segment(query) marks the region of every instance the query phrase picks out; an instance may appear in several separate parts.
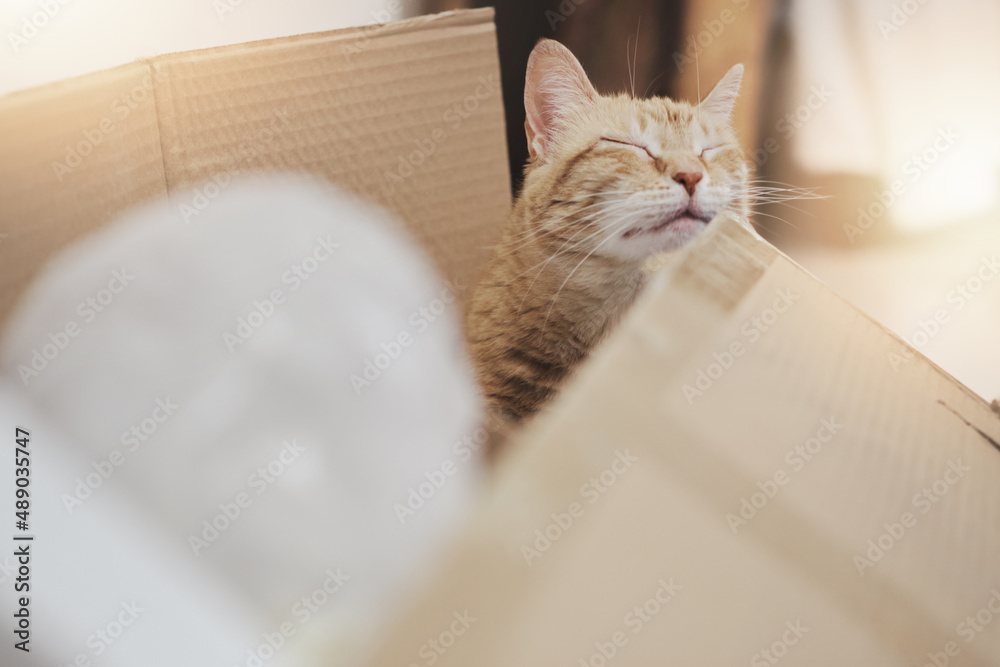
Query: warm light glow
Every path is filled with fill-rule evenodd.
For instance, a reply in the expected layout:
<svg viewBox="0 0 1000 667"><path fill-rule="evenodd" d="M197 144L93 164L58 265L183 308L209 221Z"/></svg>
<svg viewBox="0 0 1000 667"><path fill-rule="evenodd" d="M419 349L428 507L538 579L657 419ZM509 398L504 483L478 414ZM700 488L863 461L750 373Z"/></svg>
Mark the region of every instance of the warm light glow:
<svg viewBox="0 0 1000 667"><path fill-rule="evenodd" d="M980 217L996 209L1000 203L1000 180L996 156L990 154L971 145L957 145L950 153L941 156L935 164L928 164L926 175L903 195L893 210L893 219L900 227L915 231L940 227L952 223ZM933 150L928 150L928 157L934 155Z"/></svg>
<svg viewBox="0 0 1000 667"><path fill-rule="evenodd" d="M794 3L791 17L795 72L789 106L804 102L818 86L828 92L796 130L793 147L797 164L809 171L820 173L848 173L876 177L886 190L872 193L872 201L886 205L888 219L904 230L922 230L987 215L1000 203L1000 4L966 0L951 0L946 3L895 3L888 0L803 0Z"/></svg>

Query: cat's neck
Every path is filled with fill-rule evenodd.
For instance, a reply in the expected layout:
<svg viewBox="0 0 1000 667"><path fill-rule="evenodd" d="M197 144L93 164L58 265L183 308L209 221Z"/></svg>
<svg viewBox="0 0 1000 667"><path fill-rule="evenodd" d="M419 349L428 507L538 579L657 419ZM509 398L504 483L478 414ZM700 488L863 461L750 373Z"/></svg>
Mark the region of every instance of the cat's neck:
<svg viewBox="0 0 1000 667"><path fill-rule="evenodd" d="M530 278L523 290L521 312L544 312L546 326L552 321L557 328L569 326L589 338L602 336L607 327L614 324L633 301L644 284L645 278L641 262L624 262L574 247L578 240L542 233L548 222L520 201L512 213L503 242L509 253L509 269L511 274Z"/></svg>
<svg viewBox="0 0 1000 667"><path fill-rule="evenodd" d="M494 408L518 420L534 412L553 395L568 374L602 341L633 302L645 279L640 266L569 250L571 242L541 233L546 221L531 217L531 209L523 196L517 202L502 237L473 292L467 317L467 335L481 385Z"/></svg>

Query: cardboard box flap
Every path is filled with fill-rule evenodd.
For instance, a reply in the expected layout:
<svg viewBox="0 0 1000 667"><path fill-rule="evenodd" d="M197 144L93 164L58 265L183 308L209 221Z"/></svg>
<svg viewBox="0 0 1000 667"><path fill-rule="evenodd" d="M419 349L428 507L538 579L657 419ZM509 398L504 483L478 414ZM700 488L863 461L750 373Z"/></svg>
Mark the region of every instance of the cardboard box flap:
<svg viewBox="0 0 1000 667"><path fill-rule="evenodd" d="M167 177L171 193L214 178L223 182L232 174L273 169L299 169L320 176L390 208L405 221L447 277L465 285L472 280L510 205L504 122L492 9L429 16L390 24L171 55L156 60L155 68ZM199 210L193 197L173 201L186 221L194 221Z"/></svg>
<svg viewBox="0 0 1000 667"><path fill-rule="evenodd" d="M400 217L445 275L460 287L472 282L510 207L510 195L504 121L492 9L453 12L382 25L297 36L175 54L0 98L0 223L0 259L0 325L17 297L47 257L77 236L107 222L126 208L169 196L180 223L195 224L199 213L238 174L275 170L302 172L325 179L389 208ZM72 161L68 170L54 165Z"/></svg>
<svg viewBox="0 0 1000 667"><path fill-rule="evenodd" d="M439 651L437 665L664 664L769 664L786 655L788 664L920 665L942 655L958 665L989 665L1000 652L1000 625L977 632L966 620L990 605L1000 607L1000 435L1000 420L980 399L735 221L721 219L654 282L623 325L574 380L550 411L531 425L499 472L495 488L440 578L370 664L420 664L422 651ZM457 612L477 619L459 635L451 624Z"/></svg>
<svg viewBox="0 0 1000 667"><path fill-rule="evenodd" d="M123 209L166 196L163 167L150 68L144 61L0 98L0 226L0 325L5 319L17 296L52 254L83 233L103 224Z"/></svg>

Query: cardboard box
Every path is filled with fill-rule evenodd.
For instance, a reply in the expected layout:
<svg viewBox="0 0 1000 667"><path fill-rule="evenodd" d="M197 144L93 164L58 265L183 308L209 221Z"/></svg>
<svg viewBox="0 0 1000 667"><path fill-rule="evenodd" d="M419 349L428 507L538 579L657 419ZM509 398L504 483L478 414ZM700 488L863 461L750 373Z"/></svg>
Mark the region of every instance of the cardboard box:
<svg viewBox="0 0 1000 667"><path fill-rule="evenodd" d="M580 372L552 408L533 422L502 464L487 503L425 598L371 665L430 664L421 657L433 653L436 665L708 665L741 664L851 665L1000 665L1000 420L982 400L732 218L718 218L693 248L672 260L617 331ZM476 619L462 635L452 623L457 612Z"/></svg>
<svg viewBox="0 0 1000 667"><path fill-rule="evenodd" d="M723 217L688 251L671 258L620 328L575 377L562 396L511 445L476 520L425 593L371 661L374 665L715 665L719 664L998 665L1000 630L1000 419L976 396L737 222ZM47 256L136 203L158 200L176 209L179 224L196 224L199 200L178 201L177 192L210 178L198 193L208 201L232 173L277 169L307 171L372 198L400 214L448 279L471 282L510 207L503 121L491 9L424 17L393 24L170 55L0 99L0 245L0 321Z"/></svg>
<svg viewBox="0 0 1000 667"><path fill-rule="evenodd" d="M179 224L196 224L198 213L236 174L276 170L307 172L385 205L404 221L446 277L460 284L471 283L511 205L503 110L492 8L448 13L385 24L167 55L0 98L0 234L0 327L16 299L47 258L74 239L134 205L159 200L176 210ZM181 201L172 195L204 182L196 196Z"/></svg>

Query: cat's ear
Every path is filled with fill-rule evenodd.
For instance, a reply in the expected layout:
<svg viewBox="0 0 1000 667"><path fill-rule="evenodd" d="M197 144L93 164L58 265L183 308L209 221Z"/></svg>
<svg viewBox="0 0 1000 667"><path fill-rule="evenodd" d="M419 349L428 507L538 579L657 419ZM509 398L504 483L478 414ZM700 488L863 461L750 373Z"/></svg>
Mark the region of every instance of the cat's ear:
<svg viewBox="0 0 1000 667"><path fill-rule="evenodd" d="M744 69L743 64L737 64L728 71L714 88L699 105L700 109L727 117L732 113L739 91Z"/></svg>
<svg viewBox="0 0 1000 667"><path fill-rule="evenodd" d="M558 42L548 39L541 39L530 55L527 66L524 97L526 116L525 126L530 156L545 156L560 122L573 107L594 101L598 95L579 62L569 50Z"/></svg>

